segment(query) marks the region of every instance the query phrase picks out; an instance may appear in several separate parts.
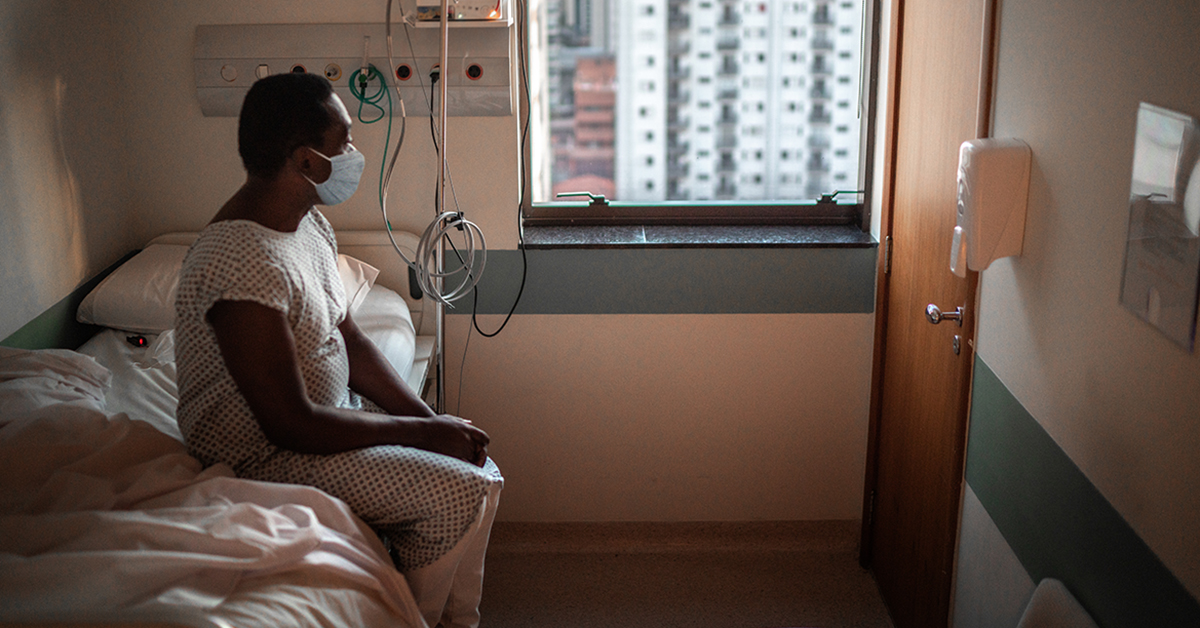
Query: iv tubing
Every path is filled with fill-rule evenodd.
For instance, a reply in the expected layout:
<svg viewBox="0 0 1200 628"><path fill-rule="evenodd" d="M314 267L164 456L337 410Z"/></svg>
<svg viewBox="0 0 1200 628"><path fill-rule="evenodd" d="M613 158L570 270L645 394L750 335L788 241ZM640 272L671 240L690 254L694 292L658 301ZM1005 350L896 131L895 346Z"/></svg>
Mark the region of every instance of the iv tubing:
<svg viewBox="0 0 1200 628"><path fill-rule="evenodd" d="M464 296L478 283L486 264L486 243L482 232L476 224L466 219L461 213L445 210L445 184L452 184L443 146L436 147L440 156L438 188L439 203L435 210L435 220L422 237L448 237L452 227L468 234L466 260L459 256L463 266L452 272L444 272L444 265L438 263L436 252L439 248L432 240L421 244L411 261L392 236L386 205L388 188L406 131L406 114L405 105L397 83L393 80L400 105L401 117L400 139L395 148L381 181L380 205L386 231L394 249L401 258L415 273L422 291L439 304L447 305ZM392 34L392 0L388 0L386 12L386 41L390 72L394 72L395 64ZM465 272L462 282L446 293L442 279ZM448 22L443 20L442 43L443 47L441 68L446 67ZM446 82L442 79L442 97L438 98L439 105L445 103ZM409 20L401 8L401 18L407 31ZM445 109L442 105L441 127L445 128ZM477 253L473 246L477 239L480 247ZM439 144L444 144L444 130ZM448 7L441 15L448 16Z"/></svg>

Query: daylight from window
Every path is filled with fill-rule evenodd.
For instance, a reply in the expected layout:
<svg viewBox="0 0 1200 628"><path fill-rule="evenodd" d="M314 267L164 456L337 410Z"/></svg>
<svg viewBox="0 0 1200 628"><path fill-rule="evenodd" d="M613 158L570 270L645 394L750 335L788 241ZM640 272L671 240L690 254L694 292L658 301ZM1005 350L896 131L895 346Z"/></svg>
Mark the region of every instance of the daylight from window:
<svg viewBox="0 0 1200 628"><path fill-rule="evenodd" d="M534 8L542 27L530 42L531 68L545 71L534 83L540 112L535 117L534 161L542 170L535 175L534 202L551 201L560 192L588 191L614 200L632 202L692 201L806 201L835 190L858 190L859 163L862 0L748 1L738 0L541 0Z"/></svg>

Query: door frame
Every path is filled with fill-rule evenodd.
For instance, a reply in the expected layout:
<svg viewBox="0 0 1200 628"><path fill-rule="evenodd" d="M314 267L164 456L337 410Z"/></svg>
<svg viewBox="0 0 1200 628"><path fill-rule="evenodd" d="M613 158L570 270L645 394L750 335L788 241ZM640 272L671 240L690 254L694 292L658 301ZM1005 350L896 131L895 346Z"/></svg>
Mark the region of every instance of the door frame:
<svg viewBox="0 0 1200 628"><path fill-rule="evenodd" d="M896 119L900 106L901 61L903 52L903 21L905 0L881 0L890 3L889 44L887 52L889 77L886 87L884 115L885 133L882 149L884 153L880 210L880 252L877 263L874 339L868 422L868 437L862 512L859 562L862 567L869 568L872 560L872 537L874 498L878 475L878 453L882 406L883 381L886 374L886 338L888 318L887 306L890 289L891 226L895 209L894 199L898 133ZM976 137L985 138L991 135L991 118L995 76L998 4L997 0L984 0L984 8L979 85L979 99L976 105ZM968 271L968 301L974 305L969 317L974 329L967 346L967 355L964 361L968 385L959 405L958 415L964 425L963 434L967 433L974 366L980 296L978 272ZM959 464L960 476L965 467L966 446ZM959 513L965 482L960 479ZM951 612L953 612L953 592L951 592ZM954 551L957 558L957 537Z"/></svg>

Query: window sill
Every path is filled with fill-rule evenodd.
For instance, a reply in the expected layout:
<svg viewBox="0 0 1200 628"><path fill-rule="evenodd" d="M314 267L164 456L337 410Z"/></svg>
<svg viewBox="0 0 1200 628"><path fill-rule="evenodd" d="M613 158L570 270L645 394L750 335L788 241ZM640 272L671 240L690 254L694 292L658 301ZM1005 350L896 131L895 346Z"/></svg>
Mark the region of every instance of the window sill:
<svg viewBox="0 0 1200 628"><path fill-rule="evenodd" d="M675 225L560 226L527 226L523 228L525 248L530 249L682 248L873 248L878 244L870 234L853 225L705 225L699 226Z"/></svg>

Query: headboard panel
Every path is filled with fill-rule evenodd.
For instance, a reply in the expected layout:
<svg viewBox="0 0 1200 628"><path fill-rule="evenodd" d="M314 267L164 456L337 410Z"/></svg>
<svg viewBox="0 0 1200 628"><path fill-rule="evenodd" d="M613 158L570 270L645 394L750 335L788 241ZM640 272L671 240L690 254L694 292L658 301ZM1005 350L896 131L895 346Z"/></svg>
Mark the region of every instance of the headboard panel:
<svg viewBox="0 0 1200 628"><path fill-rule="evenodd" d="M76 320L76 313L81 302L101 281L138 252L134 250L77 288L60 301L43 312L9 336L0 341L0 346L13 348L34 350L49 349L75 349L103 329L98 326L81 323Z"/></svg>
<svg viewBox="0 0 1200 628"><path fill-rule="evenodd" d="M376 282L402 295L409 305L417 335L435 336L435 302L429 298L414 298L410 288L410 276L408 267L394 249L386 231L337 231L339 252L358 259L379 269L380 274ZM392 231L397 244L409 259L414 259L419 237L409 232Z"/></svg>

